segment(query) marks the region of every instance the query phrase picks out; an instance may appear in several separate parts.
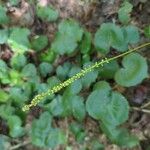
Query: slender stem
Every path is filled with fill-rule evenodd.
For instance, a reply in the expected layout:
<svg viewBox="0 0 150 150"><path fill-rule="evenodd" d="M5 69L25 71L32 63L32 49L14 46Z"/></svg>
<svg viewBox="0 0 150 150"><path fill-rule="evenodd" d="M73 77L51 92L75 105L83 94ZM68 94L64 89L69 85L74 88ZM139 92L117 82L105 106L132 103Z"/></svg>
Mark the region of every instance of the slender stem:
<svg viewBox="0 0 150 150"><path fill-rule="evenodd" d="M141 112L150 114L150 110L146 109L142 109L137 107L132 107L133 110L140 111Z"/></svg>
<svg viewBox="0 0 150 150"><path fill-rule="evenodd" d="M27 105L26 105L21 109L24 111L26 111L30 109L30 107L35 106L45 97L51 94L53 94L59 91L63 88L69 85L75 81L75 80L79 79L86 74L90 72L94 69L99 68L97 67L102 66L106 63L109 63L111 61L126 55L135 51L142 48L147 46L150 45L150 41L149 43L146 43L139 46L133 49L129 49L129 50L121 54L111 58L106 59L108 58L103 59L100 61L95 63L94 65L90 66L89 67L82 70L80 70L82 71L78 73L64 82L59 84L59 85L54 86L53 88L48 90L47 92L39 94L31 101L31 104Z"/></svg>
<svg viewBox="0 0 150 150"><path fill-rule="evenodd" d="M23 143L20 143L16 145L11 147L9 150L14 150L24 146L30 144L32 142L28 141L24 141Z"/></svg>

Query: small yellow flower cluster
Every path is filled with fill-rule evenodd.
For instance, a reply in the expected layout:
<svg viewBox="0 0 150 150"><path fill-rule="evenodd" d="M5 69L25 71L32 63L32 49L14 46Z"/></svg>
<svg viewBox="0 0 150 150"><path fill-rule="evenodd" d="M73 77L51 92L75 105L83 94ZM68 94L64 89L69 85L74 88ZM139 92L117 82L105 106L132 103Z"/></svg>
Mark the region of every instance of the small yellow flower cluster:
<svg viewBox="0 0 150 150"><path fill-rule="evenodd" d="M23 111L27 111L31 108L29 107L35 106L43 99L49 95L51 95L59 91L65 87L66 87L72 83L76 80L80 78L89 72L93 71L91 70L98 67L101 65L102 67L104 63L108 63L108 59L106 58L104 59L103 59L99 62L97 62L93 65L81 70L80 72L76 74L72 77L62 83L59 83L61 84L55 86L51 89L50 89L46 92L44 92L36 96L35 97L31 102L31 104L27 105L25 105L22 109Z"/></svg>

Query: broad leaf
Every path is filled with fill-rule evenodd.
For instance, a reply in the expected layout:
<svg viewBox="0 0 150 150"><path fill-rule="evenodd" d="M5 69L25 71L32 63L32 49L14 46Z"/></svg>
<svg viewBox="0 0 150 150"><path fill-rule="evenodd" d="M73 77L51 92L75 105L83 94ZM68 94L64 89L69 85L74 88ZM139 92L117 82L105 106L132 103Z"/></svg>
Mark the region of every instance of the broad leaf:
<svg viewBox="0 0 150 150"><path fill-rule="evenodd" d="M123 123L128 119L129 107L129 106L126 99L120 94L118 92L114 92L108 93L108 91L102 89L98 89L94 91L93 91L88 98L86 102L86 108L90 116L98 120L102 120L102 122L106 123L106 124L115 126L119 125Z"/></svg>
<svg viewBox="0 0 150 150"><path fill-rule="evenodd" d="M130 14L132 10L133 7L132 4L126 1L122 4L122 5L118 12L118 16L121 23L126 24L130 21Z"/></svg>
<svg viewBox="0 0 150 150"><path fill-rule="evenodd" d="M42 6L38 5L36 9L37 16L44 21L46 21L51 22L56 21L59 16L59 14L57 10L56 10L51 6Z"/></svg>
<svg viewBox="0 0 150 150"><path fill-rule="evenodd" d="M34 51L39 51L45 48L48 44L48 40L47 36L43 35L39 35L41 36L36 36L32 39L31 44L32 49L36 50Z"/></svg>
<svg viewBox="0 0 150 150"><path fill-rule="evenodd" d="M100 67L99 72L99 76L103 78L108 78L109 79L113 78L116 72L119 68L119 66L117 62L117 61L114 60L114 61L109 62L108 64L104 64L104 66L102 67Z"/></svg>
<svg viewBox="0 0 150 150"><path fill-rule="evenodd" d="M73 115L77 120L82 121L84 118L86 114L85 109L84 103L82 102L84 102L82 97L78 96L73 96L72 99L72 104L71 108L72 106L72 111Z"/></svg>
<svg viewBox="0 0 150 150"><path fill-rule="evenodd" d="M115 77L115 81L119 84L123 86L128 87L136 85L142 82L142 80L146 78L148 75L148 66L146 62L146 59L137 53L132 53L128 55L123 58L122 64L124 68L122 68L116 72Z"/></svg>
<svg viewBox="0 0 150 150"><path fill-rule="evenodd" d="M11 59L11 63L10 61L11 65L11 67L12 67L17 70L21 70L26 64L27 62L27 58L22 54L15 54L17 55L13 55Z"/></svg>
<svg viewBox="0 0 150 150"><path fill-rule="evenodd" d="M139 142L138 138L134 136L129 134L127 130L123 128L119 128L114 126L110 126L107 124L101 123L100 126L102 130L112 142L118 145L123 148L132 148L138 145L139 143Z"/></svg>
<svg viewBox="0 0 150 150"><path fill-rule="evenodd" d="M51 50L57 53L62 55L65 54L69 54L73 52L76 48L78 44L79 41L81 41L83 32L83 30L82 30L77 22L71 19L69 20L65 20L60 23L58 28L58 32L57 32L54 40L51 47Z"/></svg>
<svg viewBox="0 0 150 150"><path fill-rule="evenodd" d="M11 48L14 52L20 53L24 53L25 51L29 50L30 46L30 43L28 37L30 35L30 31L26 28L13 28L8 39L8 43Z"/></svg>
<svg viewBox="0 0 150 150"><path fill-rule="evenodd" d="M81 78L83 87L89 88L88 87L94 82L95 82L98 75L98 70L91 70L93 71L89 72L86 74ZM92 66L93 63L89 63L91 62L84 64L84 67L82 68L85 68L89 66Z"/></svg>
<svg viewBox="0 0 150 150"><path fill-rule="evenodd" d="M7 84L10 82L9 77L9 69L6 63L2 60L0 60L0 83Z"/></svg>
<svg viewBox="0 0 150 150"><path fill-rule="evenodd" d="M7 24L9 22L9 18L6 13L6 8L1 6L0 4L0 24Z"/></svg>
<svg viewBox="0 0 150 150"><path fill-rule="evenodd" d="M56 70L57 75L60 79L64 80L67 76L70 70L71 66L72 65L68 62L65 63L61 66L59 65Z"/></svg>
<svg viewBox="0 0 150 150"><path fill-rule="evenodd" d="M65 144L66 138L64 134L60 129L54 128L51 126L52 120L52 116L47 112L43 112L45 113L42 113L39 119L34 120L32 124L31 137L32 140L31 140L34 145L45 148L54 148L60 144Z"/></svg>
<svg viewBox="0 0 150 150"><path fill-rule="evenodd" d="M41 77L46 77L48 74L52 72L53 68L51 64L44 62L42 62L39 66L39 70L41 75L43 76Z"/></svg>
<svg viewBox="0 0 150 150"><path fill-rule="evenodd" d="M0 89L0 102L7 102L7 101L9 98L8 92L7 94L4 90Z"/></svg>
<svg viewBox="0 0 150 150"><path fill-rule="evenodd" d="M109 52L110 48L111 47L112 47L118 50L118 51L122 51L126 50L127 46L125 42L124 41L124 36L122 31L120 27L112 23L103 23L99 29L97 31L94 38L94 44L96 48L96 49L105 54Z"/></svg>
<svg viewBox="0 0 150 150"><path fill-rule="evenodd" d="M22 122L20 118L18 116L12 115L14 116L10 116L8 120L8 124L10 131L9 132L10 136L15 138L18 137L22 136L24 134L24 130L21 126Z"/></svg>
<svg viewBox="0 0 150 150"><path fill-rule="evenodd" d="M54 148L59 145L61 144L65 144L66 142L66 137L64 133L64 131L63 133L60 129L56 128L54 129L52 129L49 134L47 138L46 139L45 143L47 147Z"/></svg>
<svg viewBox="0 0 150 150"><path fill-rule="evenodd" d="M125 38L125 42L129 43L134 44L138 42L139 42L140 38L139 32L137 27L136 27L132 25L128 25L130 26L123 27L123 30Z"/></svg>

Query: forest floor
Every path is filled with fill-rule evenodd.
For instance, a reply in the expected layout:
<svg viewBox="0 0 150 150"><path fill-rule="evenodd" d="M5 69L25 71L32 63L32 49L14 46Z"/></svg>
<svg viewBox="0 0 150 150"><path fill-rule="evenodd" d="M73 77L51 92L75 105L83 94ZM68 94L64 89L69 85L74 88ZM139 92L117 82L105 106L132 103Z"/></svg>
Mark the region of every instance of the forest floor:
<svg viewBox="0 0 150 150"><path fill-rule="evenodd" d="M93 34L101 24L105 22L113 21L118 23L116 17L117 19L117 12L121 4L121 0L108 0L110 1L104 0L65 0L40 0L43 5L51 4L59 11L60 15L59 19L72 18L76 19L83 26ZM130 114L130 118L125 125L132 133L138 136L141 140L141 145L134 150L145 150L150 144L150 105L145 108L140 107L144 105L150 101L150 80L148 79L139 85L131 88L126 89L126 88L115 87L128 98L130 104L133 108ZM10 16L14 18L14 24L21 24L25 25L30 26L32 30L36 33L40 33L40 32L44 33L48 36L50 41L53 40L54 35L57 30L57 26L59 21L49 24L44 24L35 18L34 17L34 10L35 10L34 6L30 5L26 2L25 2L17 8L10 8L18 11L10 11ZM132 23L141 29L140 33L144 33L142 29L146 26L150 24L150 0L131 0L134 7L132 14L131 12ZM90 118L86 118L84 122L86 131L88 132L89 137L87 137L86 142L89 143L90 136L95 137L107 145L106 150L122 150L115 145L111 144L107 139L105 135L99 132L99 129L96 122ZM55 122L60 128L65 129L67 128L69 123L72 119L62 120L60 119ZM40 109L38 107L29 114L27 122L31 121L33 117L37 117L40 113ZM31 19L27 20L17 17L21 14L18 13L24 13L24 9L30 12L30 18ZM79 145L75 142L74 137L70 135L69 143L74 146L74 150L79 150ZM149 66L150 66L150 53L148 49L139 52L147 58ZM12 56L9 51L6 50L2 53L1 51L0 54L1 58L5 59L5 60ZM36 150L40 150L40 148L36 148L29 144L22 149ZM4 124L0 122L1 127L3 128L3 132L7 132ZM149 109L149 112L143 112L142 109ZM146 42L144 38L140 41L142 43ZM26 140L25 138L20 140ZM58 150L62 150L59 147ZM149 68L149 74L150 72L150 67ZM21 148L18 149L21 150Z"/></svg>

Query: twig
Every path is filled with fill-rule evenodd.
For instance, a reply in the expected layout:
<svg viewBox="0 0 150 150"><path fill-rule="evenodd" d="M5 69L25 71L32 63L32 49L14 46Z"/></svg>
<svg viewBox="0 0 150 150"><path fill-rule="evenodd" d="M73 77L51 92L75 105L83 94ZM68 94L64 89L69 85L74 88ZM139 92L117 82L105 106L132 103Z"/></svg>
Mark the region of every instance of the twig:
<svg viewBox="0 0 150 150"><path fill-rule="evenodd" d="M22 143L20 143L16 145L11 147L9 150L14 150L24 146L30 144L31 141L25 141Z"/></svg>
<svg viewBox="0 0 150 150"><path fill-rule="evenodd" d="M132 107L132 109L138 111L150 114L150 110L146 109L144 109L136 107Z"/></svg>
<svg viewBox="0 0 150 150"><path fill-rule="evenodd" d="M142 106L141 107L142 109L148 107L150 104L150 100L149 102L145 104Z"/></svg>

